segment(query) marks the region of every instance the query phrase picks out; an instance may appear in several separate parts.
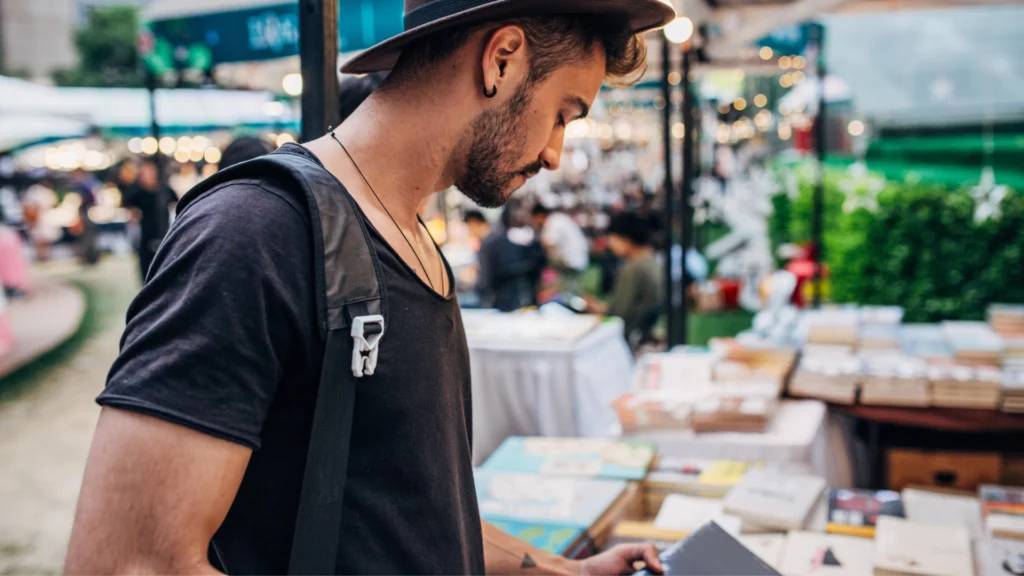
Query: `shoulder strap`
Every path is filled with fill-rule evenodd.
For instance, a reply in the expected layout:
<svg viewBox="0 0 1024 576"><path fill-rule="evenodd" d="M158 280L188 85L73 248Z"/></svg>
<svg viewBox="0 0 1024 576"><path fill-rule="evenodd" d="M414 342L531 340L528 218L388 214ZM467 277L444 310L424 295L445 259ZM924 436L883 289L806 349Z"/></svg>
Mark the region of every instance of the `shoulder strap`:
<svg viewBox="0 0 1024 576"><path fill-rule="evenodd" d="M386 326L386 296L378 259L356 203L331 174L313 160L285 149L232 167L209 178L184 196L178 206L179 214L199 195L231 180L258 178L276 181L290 191L305 198L312 223L318 322L326 344L288 569L290 574L335 574L357 382L365 376L372 376L376 368L378 347Z"/></svg>

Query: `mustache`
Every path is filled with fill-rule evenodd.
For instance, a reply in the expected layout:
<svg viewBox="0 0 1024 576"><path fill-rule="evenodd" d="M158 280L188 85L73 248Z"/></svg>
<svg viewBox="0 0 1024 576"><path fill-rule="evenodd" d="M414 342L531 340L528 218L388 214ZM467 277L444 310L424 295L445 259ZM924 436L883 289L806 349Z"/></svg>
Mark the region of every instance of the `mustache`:
<svg viewBox="0 0 1024 576"><path fill-rule="evenodd" d="M535 175L541 171L543 167L542 163L539 160L523 168L519 173L529 178Z"/></svg>

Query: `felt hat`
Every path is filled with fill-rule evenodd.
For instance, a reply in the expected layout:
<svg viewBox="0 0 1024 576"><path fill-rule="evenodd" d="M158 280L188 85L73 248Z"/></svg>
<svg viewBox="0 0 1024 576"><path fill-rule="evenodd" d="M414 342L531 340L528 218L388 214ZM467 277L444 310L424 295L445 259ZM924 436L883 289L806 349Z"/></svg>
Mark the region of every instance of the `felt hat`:
<svg viewBox="0 0 1024 576"><path fill-rule="evenodd" d="M347 62L342 68L343 73L360 74L392 69L396 63L403 49L411 43L422 38L450 28L469 26L494 19L551 14L603 14L619 16L627 20L635 33L663 27L675 17L675 10L667 0L405 0L404 32L368 48Z"/></svg>

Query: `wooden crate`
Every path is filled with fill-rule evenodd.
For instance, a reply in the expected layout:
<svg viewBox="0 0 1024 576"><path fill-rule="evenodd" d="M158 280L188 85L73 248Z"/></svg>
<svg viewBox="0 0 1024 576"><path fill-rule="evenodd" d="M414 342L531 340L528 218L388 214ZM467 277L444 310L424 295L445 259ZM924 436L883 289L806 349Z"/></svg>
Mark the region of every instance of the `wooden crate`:
<svg viewBox="0 0 1024 576"><path fill-rule="evenodd" d="M981 484L998 484L1002 479L1002 456L994 452L927 451L898 448L891 448L888 452L888 488L894 490L900 490L909 485L928 486L974 491Z"/></svg>

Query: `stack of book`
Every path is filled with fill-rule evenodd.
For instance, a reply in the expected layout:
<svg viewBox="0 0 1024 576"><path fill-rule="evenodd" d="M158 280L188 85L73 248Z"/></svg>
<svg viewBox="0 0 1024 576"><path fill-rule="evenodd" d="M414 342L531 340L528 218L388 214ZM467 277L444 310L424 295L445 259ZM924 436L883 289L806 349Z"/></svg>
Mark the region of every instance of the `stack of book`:
<svg viewBox="0 0 1024 576"><path fill-rule="evenodd" d="M974 574L971 539L967 530L962 527L925 524L889 516L881 516L878 520L873 559L875 575L950 576L970 576Z"/></svg>
<svg viewBox="0 0 1024 576"><path fill-rule="evenodd" d="M1002 409L1004 412L1017 413L1024 413L1024 369L1012 369L1005 370L1002 385Z"/></svg>
<svg viewBox="0 0 1024 576"><path fill-rule="evenodd" d="M979 492L986 534L990 537L1024 541L1024 488L992 485L983 485L979 487Z"/></svg>
<svg viewBox="0 0 1024 576"><path fill-rule="evenodd" d="M954 365L935 365L928 368L928 378L931 384L933 405L941 407L990 409L998 409L1001 401L1003 375L1001 370L993 368L976 368Z"/></svg>
<svg viewBox="0 0 1024 576"><path fill-rule="evenodd" d="M528 437L514 436L508 438L494 451L481 468L486 471L544 475L551 476L568 476L639 481L645 478L655 456L654 443L640 440L618 440L579 438Z"/></svg>
<svg viewBox="0 0 1024 576"><path fill-rule="evenodd" d="M765 431L772 419L778 407L778 401L774 398L759 396L736 395L738 396L709 396L694 404L690 419L691 428L696 432L732 431L757 433Z"/></svg>
<svg viewBox="0 0 1024 576"><path fill-rule="evenodd" d="M667 458L660 458L654 465L644 481L644 507L647 515L656 516L668 494L681 494L711 498L722 498L740 481L747 470L757 464L734 461L683 460Z"/></svg>
<svg viewBox="0 0 1024 576"><path fill-rule="evenodd" d="M923 362L915 358L903 356L896 358L888 358L866 362L861 386L860 403L870 405L928 407L931 401L930 385L926 377L926 368Z"/></svg>
<svg viewBox="0 0 1024 576"><path fill-rule="evenodd" d="M987 315L988 323L994 331L1004 336L1024 336L1024 305L1018 304L993 304L988 308Z"/></svg>
<svg viewBox="0 0 1024 576"><path fill-rule="evenodd" d="M742 479L725 497L723 509L725 513L738 517L745 523L749 523L765 529L784 530L798 530L810 526L812 519L812 510L820 503L827 484L821 477L792 474L760 468L749 469Z"/></svg>
<svg viewBox="0 0 1024 576"><path fill-rule="evenodd" d="M807 355L802 358L788 385L789 394L795 396L817 398L833 403L844 404L855 404L861 378L862 361L853 355L829 357Z"/></svg>
<svg viewBox="0 0 1024 576"><path fill-rule="evenodd" d="M710 346L713 351L720 355L721 359L714 363L712 369L712 379L716 382L772 382L774 390L773 395L777 396L781 394L786 379L792 370L796 359L796 350L785 348L764 349L760 348L752 348L741 345L732 339L712 339Z"/></svg>
<svg viewBox="0 0 1024 576"><path fill-rule="evenodd" d="M857 350L899 350L900 346L899 336L900 332L900 328L898 324L860 324L858 331L858 337Z"/></svg>
<svg viewBox="0 0 1024 576"><path fill-rule="evenodd" d="M942 326L937 324L905 324L900 326L900 347L902 352L907 355L929 361L951 361L953 357L953 351L947 341Z"/></svg>
<svg viewBox="0 0 1024 576"><path fill-rule="evenodd" d="M874 324L897 325L901 323L904 315L904 309L899 306L880 306L866 305L859 308L859 320L861 324Z"/></svg>
<svg viewBox="0 0 1024 576"><path fill-rule="evenodd" d="M858 327L859 317L857 309L831 309L817 311L812 314L808 312L806 342L813 344L829 344L855 346L858 340Z"/></svg>
<svg viewBox="0 0 1024 576"><path fill-rule="evenodd" d="M904 517L902 498L898 492L890 491L880 491L839 489L831 491L829 495L827 533L874 538L878 517L884 515Z"/></svg>
<svg viewBox="0 0 1024 576"><path fill-rule="evenodd" d="M629 434L644 430L671 429L690 429L690 416L694 399L693 394L677 389L648 389L626 394L616 399L612 404L624 433Z"/></svg>
<svg viewBox="0 0 1024 576"><path fill-rule="evenodd" d="M942 323L942 327L949 345L953 350L955 359L959 362L980 365L998 366L1001 362L1004 347L1002 338L986 323L982 322L956 321L947 321Z"/></svg>
<svg viewBox="0 0 1024 576"><path fill-rule="evenodd" d="M696 530L707 522L714 521L732 535L739 535L742 529L743 522L739 517L725 513L723 500L678 494L670 494L666 498L655 519L654 526L658 529L689 533Z"/></svg>
<svg viewBox="0 0 1024 576"><path fill-rule="evenodd" d="M629 494L626 481L563 477L551 477L523 474L513 474L477 469L475 473L477 497L481 518L506 532L526 541L544 551L570 557L583 557L598 546L592 533L595 526L607 524L609 531L614 519L609 517L619 515L632 504L629 499L639 502L637 493Z"/></svg>

